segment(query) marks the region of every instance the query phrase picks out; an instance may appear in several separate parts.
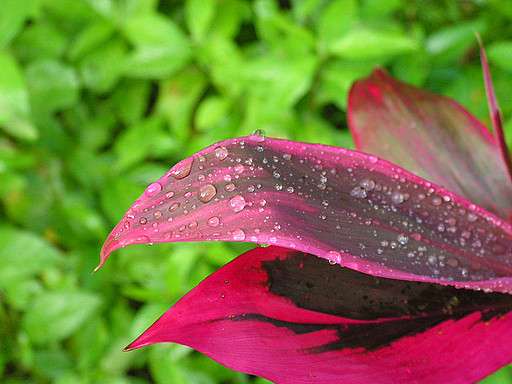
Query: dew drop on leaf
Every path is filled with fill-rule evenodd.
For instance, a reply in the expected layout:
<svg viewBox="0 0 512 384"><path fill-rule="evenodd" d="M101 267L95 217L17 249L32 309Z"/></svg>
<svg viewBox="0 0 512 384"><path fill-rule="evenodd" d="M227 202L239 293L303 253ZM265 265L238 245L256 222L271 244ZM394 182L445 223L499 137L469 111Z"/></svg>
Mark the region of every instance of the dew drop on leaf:
<svg viewBox="0 0 512 384"><path fill-rule="evenodd" d="M240 229L237 229L232 232L232 234L233 240L238 241L244 241L246 236L244 231Z"/></svg>
<svg viewBox="0 0 512 384"><path fill-rule="evenodd" d="M158 182L156 182L151 184L150 184L145 191L145 195L148 197L150 197L154 196L159 193L162 189L162 185Z"/></svg>
<svg viewBox="0 0 512 384"><path fill-rule="evenodd" d="M207 184L207 185L202 186L199 191L199 200L204 203L211 201L216 194L217 192L215 186L211 184Z"/></svg>
<svg viewBox="0 0 512 384"><path fill-rule="evenodd" d="M246 204L246 202L242 195L238 195L229 200L229 204L231 208L232 208L234 212L239 212L243 210Z"/></svg>

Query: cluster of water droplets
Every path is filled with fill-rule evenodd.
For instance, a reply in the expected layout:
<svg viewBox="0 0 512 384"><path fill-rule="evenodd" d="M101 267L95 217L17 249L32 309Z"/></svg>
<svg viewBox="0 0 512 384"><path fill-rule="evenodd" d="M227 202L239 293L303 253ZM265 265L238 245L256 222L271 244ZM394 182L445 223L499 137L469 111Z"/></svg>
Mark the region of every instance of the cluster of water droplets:
<svg viewBox="0 0 512 384"><path fill-rule="evenodd" d="M271 244L277 243L292 248L324 249L326 257L331 264L345 264L344 254L358 257L377 273L381 266L426 276L460 280L480 280L496 277L498 269L505 273L510 267L510 240L502 230L497 219L483 215L475 207L458 204L449 194L440 191L427 183L419 184L412 181L398 169L384 173L377 157L357 155L342 149L336 151L320 150L306 145L292 148L269 146L262 133L256 133L247 138L216 146L176 165L161 180L148 186L144 194L131 208L115 236L119 239L132 230L141 235L134 242L224 239ZM491 268L496 263L501 269Z"/></svg>

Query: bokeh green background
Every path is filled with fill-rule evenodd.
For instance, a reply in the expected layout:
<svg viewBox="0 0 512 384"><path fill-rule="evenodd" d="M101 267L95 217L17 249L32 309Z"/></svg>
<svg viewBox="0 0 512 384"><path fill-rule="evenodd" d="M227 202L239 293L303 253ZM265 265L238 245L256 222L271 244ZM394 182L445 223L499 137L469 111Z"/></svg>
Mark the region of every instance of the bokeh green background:
<svg viewBox="0 0 512 384"><path fill-rule="evenodd" d="M92 274L103 238L129 205L149 184L182 157L218 140L263 129L268 135L352 147L346 127L346 97L350 84L379 64L401 79L456 98L484 121L488 120L474 32L479 30L487 47L505 118L512 114L512 1L335 0L255 1L233 0L0 0L0 383L151 383L192 384L265 382L231 371L186 348L173 345L159 345L126 354L121 349L201 279L242 251L247 245L221 244L136 246L117 252L99 273ZM487 383L512 383L512 372L507 368L488 379Z"/></svg>

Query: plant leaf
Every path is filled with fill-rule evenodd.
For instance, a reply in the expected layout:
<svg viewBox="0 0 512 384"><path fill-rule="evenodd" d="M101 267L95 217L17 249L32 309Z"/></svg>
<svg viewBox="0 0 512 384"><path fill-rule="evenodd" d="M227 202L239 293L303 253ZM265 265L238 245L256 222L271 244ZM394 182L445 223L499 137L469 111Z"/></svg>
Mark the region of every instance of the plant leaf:
<svg viewBox="0 0 512 384"><path fill-rule="evenodd" d="M102 265L113 250L131 244L165 242L218 240L270 243L311 253L356 270L378 276L509 292L512 285L512 231L510 225L455 194L434 185L388 162L369 155L340 148L253 136L224 141L203 150L179 163L156 182L150 185L110 234L103 247L101 257Z"/></svg>
<svg viewBox="0 0 512 384"><path fill-rule="evenodd" d="M502 115L495 92L486 53L481 40L477 34L480 45L480 56L488 105L491 123L497 144L509 177L509 182L512 181L512 163L505 139Z"/></svg>
<svg viewBox="0 0 512 384"><path fill-rule="evenodd" d="M349 126L353 134L357 149L374 154L393 162L419 175L471 200L486 209L505 218L512 214L512 187L506 166L502 160L499 147L488 129L460 105L451 99L424 91L393 79L382 70L376 70L367 78L354 84L349 96Z"/></svg>
<svg viewBox="0 0 512 384"><path fill-rule="evenodd" d="M512 336L512 295L487 293L428 284L376 278L330 264L311 255L288 249L271 247L251 250L207 278L169 310L135 341L128 346L128 350L159 342L174 342L190 346L231 368L267 378L276 383L402 383L475 382L512 360L512 346L507 342Z"/></svg>

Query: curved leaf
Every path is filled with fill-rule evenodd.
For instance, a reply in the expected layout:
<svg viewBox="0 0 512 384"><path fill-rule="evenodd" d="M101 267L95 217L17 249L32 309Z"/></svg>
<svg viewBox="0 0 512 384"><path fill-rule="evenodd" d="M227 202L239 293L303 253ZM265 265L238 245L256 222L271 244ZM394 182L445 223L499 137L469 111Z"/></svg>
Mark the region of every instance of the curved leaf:
<svg viewBox="0 0 512 384"><path fill-rule="evenodd" d="M430 93L398 81L394 79L381 70L376 70L367 78L355 83L349 95L348 112L349 126L352 132L357 149L382 157L473 201L486 209L505 218L512 216L512 186L506 165L502 159L498 143L486 127L459 104L448 98Z"/></svg>
<svg viewBox="0 0 512 384"><path fill-rule="evenodd" d="M127 349L133 349L159 342L176 342L190 346L231 368L264 377L281 384L384 383L462 383L475 382L512 360L512 295L488 293L429 284L376 278L333 265L311 255L276 247L249 251L210 276L172 307Z"/></svg>
<svg viewBox="0 0 512 384"><path fill-rule="evenodd" d="M488 105L493 130L498 147L509 176L509 180L512 180L512 161L507 146L504 132L502 115L494 89L491 73L490 71L486 53L481 40L479 36L477 35L480 45L480 56Z"/></svg>
<svg viewBox="0 0 512 384"><path fill-rule="evenodd" d="M377 276L443 283L457 286L509 291L512 285L512 231L510 225L467 201L383 160L358 152L333 147L251 136L218 143L180 162L156 182L150 185L108 237L102 250L101 264L114 249L131 244L165 242L218 240L269 243L310 253L350 268Z"/></svg>

